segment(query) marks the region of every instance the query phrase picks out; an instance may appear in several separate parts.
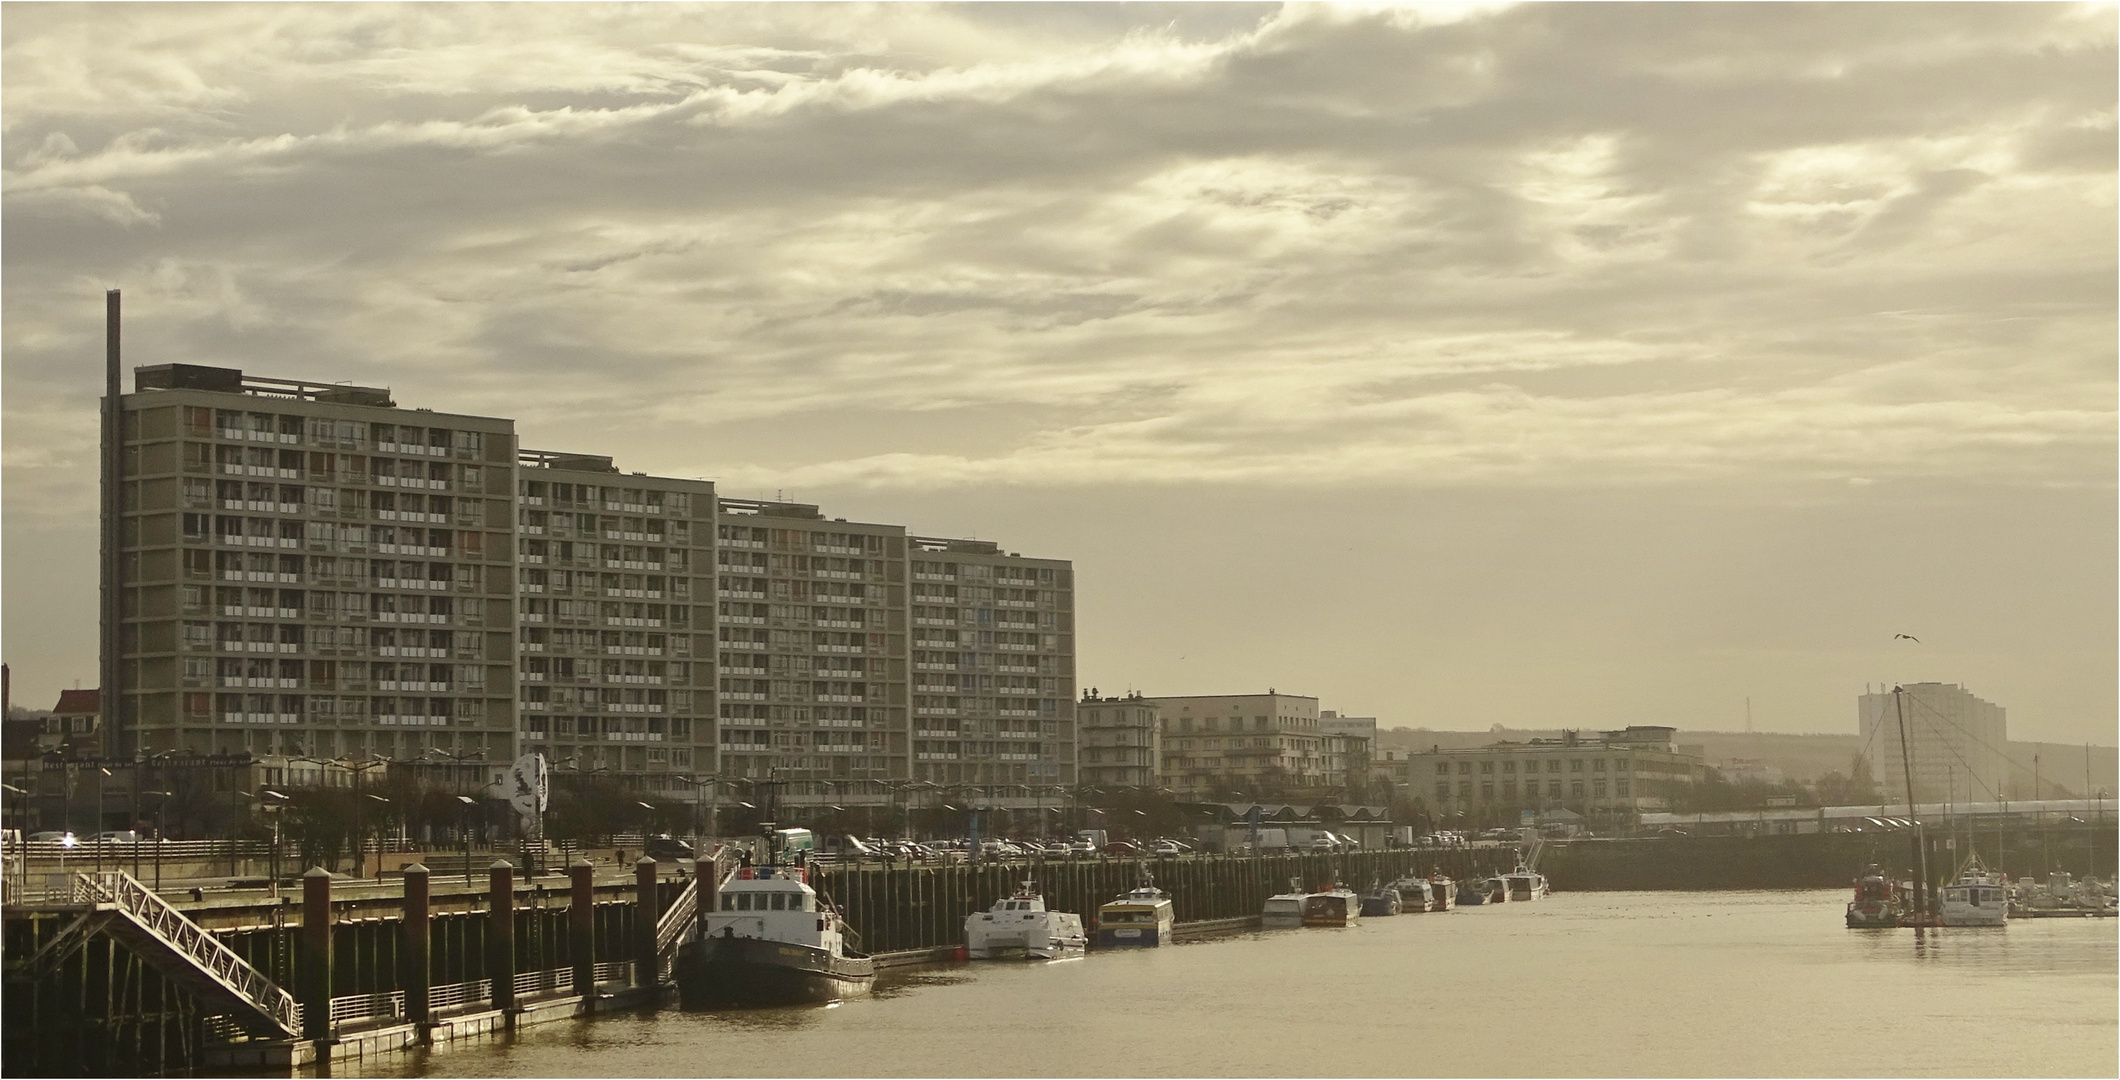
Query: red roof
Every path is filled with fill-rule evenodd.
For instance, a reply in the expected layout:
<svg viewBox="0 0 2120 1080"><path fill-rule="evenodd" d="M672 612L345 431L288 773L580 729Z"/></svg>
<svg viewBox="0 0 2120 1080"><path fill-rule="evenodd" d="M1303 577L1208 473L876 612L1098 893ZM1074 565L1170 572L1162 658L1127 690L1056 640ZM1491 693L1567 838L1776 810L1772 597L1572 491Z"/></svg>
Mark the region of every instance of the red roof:
<svg viewBox="0 0 2120 1080"><path fill-rule="evenodd" d="M53 711L54 715L77 715L100 714L100 692L96 689L75 689L62 691L58 702Z"/></svg>

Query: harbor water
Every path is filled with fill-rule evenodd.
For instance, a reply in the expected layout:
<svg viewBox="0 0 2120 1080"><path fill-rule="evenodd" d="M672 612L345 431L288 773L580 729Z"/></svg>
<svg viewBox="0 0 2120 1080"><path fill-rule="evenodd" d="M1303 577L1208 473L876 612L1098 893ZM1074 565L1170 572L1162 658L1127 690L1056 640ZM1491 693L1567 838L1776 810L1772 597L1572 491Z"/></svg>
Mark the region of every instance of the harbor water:
<svg viewBox="0 0 2120 1080"><path fill-rule="evenodd" d="M667 1010L531 1028L515 1036L334 1066L334 1075L405 1076L1609 1076L2114 1075L2120 1065L2120 938L2111 919L2022 920L2000 929L1848 930L1841 925L1845 890L1821 891L1556 894L1543 901L1363 921L1358 927L1249 932L1152 950L1107 952L1052 964L984 963L886 973L873 995L830 1006L703 1013Z"/></svg>

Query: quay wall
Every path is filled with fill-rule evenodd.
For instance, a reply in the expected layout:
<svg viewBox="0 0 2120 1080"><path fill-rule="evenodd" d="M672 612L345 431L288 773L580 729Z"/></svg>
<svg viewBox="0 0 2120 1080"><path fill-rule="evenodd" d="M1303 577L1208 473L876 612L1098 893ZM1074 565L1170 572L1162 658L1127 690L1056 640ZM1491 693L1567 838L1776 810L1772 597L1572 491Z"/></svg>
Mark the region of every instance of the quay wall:
<svg viewBox="0 0 2120 1080"><path fill-rule="evenodd" d="M1909 880L1916 876L1914 834L1903 831L1740 836L1703 836L1555 841L1547 843L1539 865L1557 891L1837 888L1848 886L1868 862ZM2117 830L2112 823L2087 822L2079 825L1947 831L1939 826L1928 833L1931 878L1952 876L1967 853L1977 851L1984 863L2013 877L2044 877L2053 870L2108 878L2114 874Z"/></svg>
<svg viewBox="0 0 2120 1080"><path fill-rule="evenodd" d="M811 884L843 908L865 952L893 952L960 944L966 916L986 910L1028 878L1042 892L1050 909L1082 913L1088 926L1097 908L1136 885L1145 867L1156 885L1170 894L1179 924L1256 917L1268 896L1288 890L1290 879L1300 879L1306 887L1325 888L1336 879L1357 891L1410 874L1437 870L1459 879L1508 871L1518 855L1514 846L1480 846L1467 848L1382 850L1342 854L1306 853L1250 857L1209 855L1137 860L1036 860L933 865L825 865L813 869Z"/></svg>

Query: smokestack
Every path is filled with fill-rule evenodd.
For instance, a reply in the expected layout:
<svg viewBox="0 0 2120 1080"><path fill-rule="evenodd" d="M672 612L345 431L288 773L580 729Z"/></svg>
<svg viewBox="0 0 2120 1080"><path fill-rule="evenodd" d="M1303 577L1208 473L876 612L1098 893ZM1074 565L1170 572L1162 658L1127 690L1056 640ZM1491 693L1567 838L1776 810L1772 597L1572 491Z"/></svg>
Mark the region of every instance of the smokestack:
<svg viewBox="0 0 2120 1080"><path fill-rule="evenodd" d="M121 677L122 591L121 470L123 434L120 333L121 291L112 288L106 292L106 364L102 422L100 555L101 563L99 686L106 747L113 747L118 755L129 755L133 747Z"/></svg>

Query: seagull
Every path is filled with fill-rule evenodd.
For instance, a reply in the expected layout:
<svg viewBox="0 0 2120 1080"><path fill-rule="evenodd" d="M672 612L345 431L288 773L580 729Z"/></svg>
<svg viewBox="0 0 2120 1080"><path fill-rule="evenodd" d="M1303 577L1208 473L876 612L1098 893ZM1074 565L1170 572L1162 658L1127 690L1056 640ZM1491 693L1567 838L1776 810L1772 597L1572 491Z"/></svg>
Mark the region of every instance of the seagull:
<svg viewBox="0 0 2120 1080"><path fill-rule="evenodd" d="M1911 635L1900 633L1894 635L1894 640L1904 639L1920 643L1920 639Z"/></svg>

